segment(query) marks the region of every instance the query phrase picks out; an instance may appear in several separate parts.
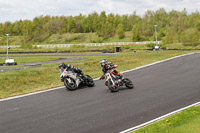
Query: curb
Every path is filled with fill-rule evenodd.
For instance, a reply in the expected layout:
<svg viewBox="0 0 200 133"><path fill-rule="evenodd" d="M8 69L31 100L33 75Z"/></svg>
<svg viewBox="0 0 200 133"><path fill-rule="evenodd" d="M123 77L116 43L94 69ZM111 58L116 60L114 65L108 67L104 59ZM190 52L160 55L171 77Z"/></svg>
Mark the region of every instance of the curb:
<svg viewBox="0 0 200 133"><path fill-rule="evenodd" d="M118 133L126 133L138 130L138 129L151 124L155 122L159 121L165 118L175 114L189 108L193 106L195 106L200 105L200 101L198 102L193 104L185 107L172 112L165 115L161 116L157 118L147 122L134 127L128 129L120 132Z"/></svg>

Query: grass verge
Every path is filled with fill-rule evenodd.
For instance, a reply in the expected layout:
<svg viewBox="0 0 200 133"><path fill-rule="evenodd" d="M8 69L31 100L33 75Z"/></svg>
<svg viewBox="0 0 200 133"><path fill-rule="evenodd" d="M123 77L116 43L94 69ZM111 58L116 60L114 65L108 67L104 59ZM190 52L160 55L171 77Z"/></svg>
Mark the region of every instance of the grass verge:
<svg viewBox="0 0 200 133"><path fill-rule="evenodd" d="M172 116L166 118L158 122L154 123L150 125L140 129L136 131L130 132L133 133L200 133L200 106L194 106Z"/></svg>
<svg viewBox="0 0 200 133"><path fill-rule="evenodd" d="M60 80L59 76L60 76L59 68L58 67L58 63L56 64L50 64L42 65L42 67L32 68L20 70L10 71L1 72L0 75L0 98L4 98L17 95L28 93L55 87L62 86L63 84ZM102 74L101 68L99 64L99 61L104 58L111 62L118 65L118 70L121 71L130 69L134 68L151 63L165 59L179 55L184 54L191 52L192 51L152 51L150 52L139 52L135 53L131 52L122 53L114 55L106 56L90 56L86 59L78 60L79 61L68 62L76 67L80 67L82 68L84 73L90 75L94 78L96 77L100 77Z"/></svg>

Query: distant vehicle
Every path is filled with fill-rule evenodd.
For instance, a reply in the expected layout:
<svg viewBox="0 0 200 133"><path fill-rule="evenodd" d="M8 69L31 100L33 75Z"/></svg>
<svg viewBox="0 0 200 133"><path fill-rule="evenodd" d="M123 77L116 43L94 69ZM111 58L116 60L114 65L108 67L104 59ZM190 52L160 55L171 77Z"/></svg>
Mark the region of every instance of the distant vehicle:
<svg viewBox="0 0 200 133"><path fill-rule="evenodd" d="M155 50L159 50L159 46L157 44L154 48Z"/></svg>
<svg viewBox="0 0 200 133"><path fill-rule="evenodd" d="M87 77L87 79L84 78L83 75L76 73L73 71L68 70L68 72L65 68L63 72L62 71L60 77L62 82L64 82L64 84L67 89L73 91L71 90L76 90L78 87L83 86L93 87L95 83L94 82L92 78L88 75L86 75Z"/></svg>
<svg viewBox="0 0 200 133"><path fill-rule="evenodd" d="M17 65L17 63L13 61L15 60L13 59L6 59L5 62L6 66Z"/></svg>

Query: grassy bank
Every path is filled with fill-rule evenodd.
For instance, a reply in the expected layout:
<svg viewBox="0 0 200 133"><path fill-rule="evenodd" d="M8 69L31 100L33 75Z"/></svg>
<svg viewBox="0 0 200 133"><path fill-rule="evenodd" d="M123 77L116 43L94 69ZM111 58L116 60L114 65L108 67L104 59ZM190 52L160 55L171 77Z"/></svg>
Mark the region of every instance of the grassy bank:
<svg viewBox="0 0 200 133"><path fill-rule="evenodd" d="M114 46L110 45L104 46L86 46L83 44L81 45L74 45L70 47L65 47L61 48L57 47L51 48L38 48L34 47L30 48L13 48L9 49L9 54L12 54L12 52L28 52L39 53L43 52L50 53L52 52L57 53L72 53L77 52L81 53L90 52L94 52L111 51L115 51L115 46L117 46L119 45L114 45ZM121 45L121 50L123 51L127 51L140 50L153 49L153 45L151 44L147 45L141 44L133 44L131 45ZM196 46L185 46L181 44L168 44L166 45L162 45L161 49L162 48L171 49L178 49L183 50L187 49L189 50L193 50L197 49L198 50L200 49L200 45ZM2 48L1 47L0 52L4 52L2 53L6 54L6 48Z"/></svg>
<svg viewBox="0 0 200 133"><path fill-rule="evenodd" d="M34 68L30 68L22 70L10 71L8 71L0 73L0 98L3 98L31 92L47 89L54 87L62 86L64 84L60 81L59 77L60 73L59 74L58 64L45 64L47 65L42 65L42 67ZM131 52L122 53L114 55L108 56L89 56L89 58L80 60L79 61L67 62L77 67L81 67L85 73L91 75L93 78L98 77L102 75L101 68L99 64L99 61L104 58L118 65L118 70L121 71L125 70L130 69L144 65L158 61L182 54L189 53L188 51L152 51L150 52L139 52L135 53Z"/></svg>
<svg viewBox="0 0 200 133"><path fill-rule="evenodd" d="M88 43L93 43L98 42L96 43L111 42L130 42L133 33L129 31L127 32L125 32L125 38L121 39L120 40L117 34L116 34L112 37L106 38L108 39L104 39L101 37L97 37L99 36L95 34L97 33L65 33L61 35L59 34L53 34L42 41L40 42L33 42L35 44L78 44L83 43L81 44ZM22 36L10 36L9 39L9 44L12 45L22 45L20 44L24 43L24 37ZM7 46L6 45L6 37L1 37L0 35L1 45ZM28 42L31 43L33 43L32 42Z"/></svg>
<svg viewBox="0 0 200 133"><path fill-rule="evenodd" d="M150 125L140 129L134 132L130 132L133 133L200 133L200 106L195 106L188 109L174 115L164 119L158 122L154 123Z"/></svg>

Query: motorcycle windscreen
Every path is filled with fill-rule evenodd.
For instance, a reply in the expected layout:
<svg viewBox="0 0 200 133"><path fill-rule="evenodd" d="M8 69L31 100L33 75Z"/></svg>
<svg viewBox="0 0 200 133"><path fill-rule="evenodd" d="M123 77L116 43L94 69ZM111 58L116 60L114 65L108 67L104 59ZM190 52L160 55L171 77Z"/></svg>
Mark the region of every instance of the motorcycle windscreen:
<svg viewBox="0 0 200 133"><path fill-rule="evenodd" d="M60 71L61 75L64 71L64 68L61 68Z"/></svg>

